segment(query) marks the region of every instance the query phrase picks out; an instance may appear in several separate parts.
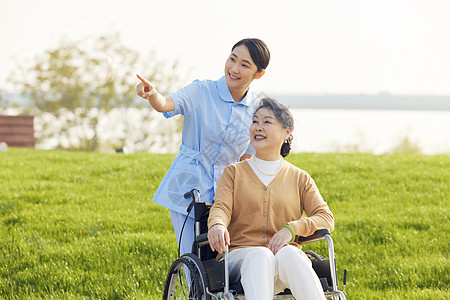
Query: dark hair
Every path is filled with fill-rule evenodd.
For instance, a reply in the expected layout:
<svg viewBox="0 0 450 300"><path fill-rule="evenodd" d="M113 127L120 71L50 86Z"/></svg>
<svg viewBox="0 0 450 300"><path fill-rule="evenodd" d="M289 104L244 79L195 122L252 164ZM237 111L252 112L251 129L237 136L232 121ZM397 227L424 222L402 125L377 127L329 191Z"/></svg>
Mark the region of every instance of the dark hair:
<svg viewBox="0 0 450 300"><path fill-rule="evenodd" d="M246 38L238 42L232 47L232 51L237 47L244 44L247 48L253 61L256 65L259 72L267 68L270 60L270 53L268 48L266 44L262 40L254 38Z"/></svg>
<svg viewBox="0 0 450 300"><path fill-rule="evenodd" d="M270 98L263 98L255 112L255 113L263 108L268 108L272 110L276 119L280 122L283 128L287 128L294 129L294 120L292 115L288 107L274 99ZM291 145L293 138L292 134L290 134L281 147L281 153L280 153L282 157L286 157L289 153L291 149Z"/></svg>

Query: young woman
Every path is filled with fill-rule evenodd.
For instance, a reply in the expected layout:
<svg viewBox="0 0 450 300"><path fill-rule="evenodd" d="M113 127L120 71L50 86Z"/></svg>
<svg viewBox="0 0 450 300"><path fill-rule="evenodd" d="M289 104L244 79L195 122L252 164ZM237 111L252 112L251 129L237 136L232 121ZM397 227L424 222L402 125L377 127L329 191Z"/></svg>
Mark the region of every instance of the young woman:
<svg viewBox="0 0 450 300"><path fill-rule="evenodd" d="M180 151L162 181L154 196L153 201L171 210L171 218L177 240L180 245L180 254L190 252L194 237L193 218L186 218L189 201L182 196L194 188L200 190L202 201L212 203L218 181L223 171L224 167L254 153L249 141L249 128L254 111L259 101L255 95L249 89L251 82L263 76L270 60L270 53L265 43L258 39L243 39L234 45L225 65L225 75L217 81L208 80L202 81L196 80L179 91L168 96L164 96L158 93L151 83L137 75L141 82L136 86L137 94L143 98L148 100L154 109L163 113L166 119L182 113L184 120ZM182 234L182 241L179 240L184 221L187 220Z"/></svg>
<svg viewBox="0 0 450 300"><path fill-rule="evenodd" d="M211 248L221 253L225 250L225 245L229 245L230 251L229 256L230 282L236 281L240 279L244 289L246 299L272 299L273 295L289 288L296 299L325 299L321 284L311 265L310 261L297 244L293 243L295 236L307 236L319 229L327 228L333 231L334 225L334 218L313 180L308 173L282 159L289 154L294 124L292 115L285 106L272 99L264 98L254 116L250 131L251 142L256 152L255 156L247 160L227 166L224 171L218 185L208 222L208 237ZM308 217L303 216L304 211Z"/></svg>

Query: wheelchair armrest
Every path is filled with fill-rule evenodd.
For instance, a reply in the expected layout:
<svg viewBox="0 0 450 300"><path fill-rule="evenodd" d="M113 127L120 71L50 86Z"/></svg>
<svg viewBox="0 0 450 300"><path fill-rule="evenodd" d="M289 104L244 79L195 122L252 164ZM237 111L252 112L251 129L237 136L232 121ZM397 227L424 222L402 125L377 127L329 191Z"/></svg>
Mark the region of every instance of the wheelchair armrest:
<svg viewBox="0 0 450 300"><path fill-rule="evenodd" d="M199 246L203 246L209 244L208 237L208 233L203 233L197 236L196 237L196 242L197 242Z"/></svg>
<svg viewBox="0 0 450 300"><path fill-rule="evenodd" d="M329 229L320 229L315 232L311 235L306 237L301 236L297 236L296 241L296 242L300 244L320 240L325 238L325 235L329 235L330 233ZM201 246L208 244L208 233L204 233L199 235L196 237L196 242Z"/></svg>
<svg viewBox="0 0 450 300"><path fill-rule="evenodd" d="M330 235L330 230L328 229L321 229L316 231L311 235L306 237L302 236L297 236L296 241L297 243L301 244L315 241L324 239L326 235Z"/></svg>

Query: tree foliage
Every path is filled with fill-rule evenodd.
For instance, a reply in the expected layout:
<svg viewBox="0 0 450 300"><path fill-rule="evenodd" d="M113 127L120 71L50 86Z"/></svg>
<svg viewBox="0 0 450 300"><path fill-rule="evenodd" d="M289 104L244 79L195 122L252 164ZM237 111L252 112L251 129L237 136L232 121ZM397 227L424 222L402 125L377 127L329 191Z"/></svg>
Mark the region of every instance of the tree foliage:
<svg viewBox="0 0 450 300"><path fill-rule="evenodd" d="M143 75L153 82L162 93L174 90L178 81L177 70L177 62L168 64L157 59L155 52L150 52L146 57L142 57L138 52L128 48L123 45L118 34L108 36L92 37L77 41L62 40L57 48L48 50L37 56L30 67L18 67L17 72L12 75L13 81L24 96L31 99L33 106L43 112L50 112L56 116L70 112L77 117L65 125L65 130L69 135L70 127L79 125L78 138L65 138L74 142L67 148L79 148L85 150L98 150L98 125L100 117L115 108L122 108L147 105L146 101L139 100L135 92L136 79L135 73L143 69ZM50 123L43 126L51 126Z"/></svg>

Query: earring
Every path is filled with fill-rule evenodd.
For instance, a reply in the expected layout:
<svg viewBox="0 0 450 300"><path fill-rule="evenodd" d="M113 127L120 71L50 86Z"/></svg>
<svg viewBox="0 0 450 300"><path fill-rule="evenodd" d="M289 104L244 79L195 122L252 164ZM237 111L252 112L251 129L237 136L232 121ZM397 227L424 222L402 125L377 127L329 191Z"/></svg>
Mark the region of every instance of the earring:
<svg viewBox="0 0 450 300"><path fill-rule="evenodd" d="M293 135L292 134L288 134L290 135L285 139L285 143L289 143L292 142L293 138Z"/></svg>

